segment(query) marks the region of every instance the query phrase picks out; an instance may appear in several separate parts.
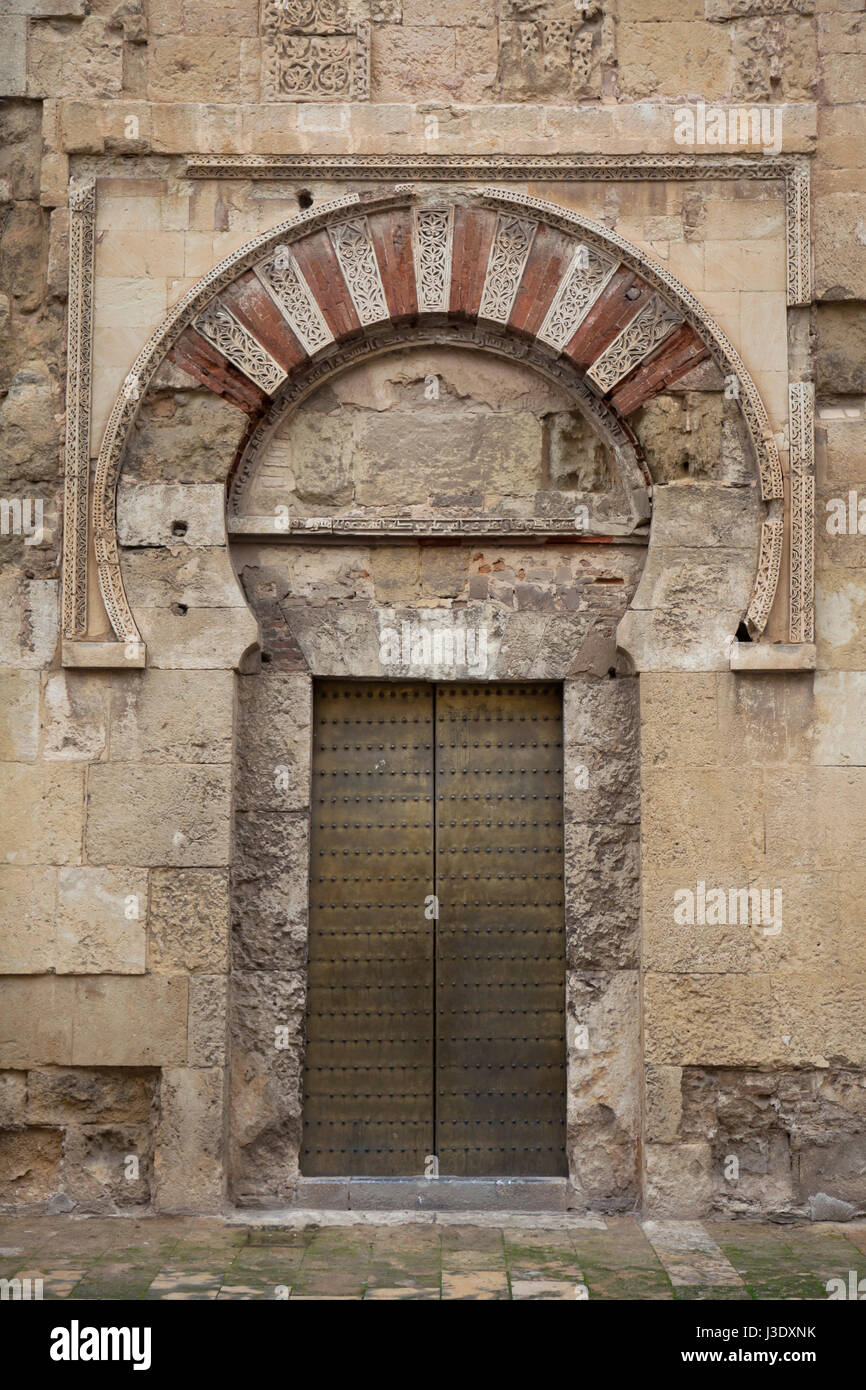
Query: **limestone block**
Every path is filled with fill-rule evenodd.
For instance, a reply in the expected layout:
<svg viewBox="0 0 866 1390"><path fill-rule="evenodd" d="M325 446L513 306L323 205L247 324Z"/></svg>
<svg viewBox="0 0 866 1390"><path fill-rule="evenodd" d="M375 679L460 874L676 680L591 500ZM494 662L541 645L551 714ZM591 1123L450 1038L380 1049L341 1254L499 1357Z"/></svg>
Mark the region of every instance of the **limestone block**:
<svg viewBox="0 0 866 1390"><path fill-rule="evenodd" d="M175 34L165 37L156 37L149 46L147 96L152 102L171 102L181 93L187 102L225 101L238 100L240 96L241 54L241 40L235 37L210 37L204 47L200 37L183 34Z"/></svg>
<svg viewBox="0 0 866 1390"><path fill-rule="evenodd" d="M822 765L866 767L866 722L862 716L866 705L866 674L859 671L822 671L816 673L814 680L814 734L811 751L812 762Z"/></svg>
<svg viewBox="0 0 866 1390"><path fill-rule="evenodd" d="M590 744L577 744L569 751L564 770L564 809L566 818L573 822L605 822L611 824L638 824L640 810L639 749L636 739L632 747L606 753Z"/></svg>
<svg viewBox="0 0 866 1390"><path fill-rule="evenodd" d="M45 1063L67 1065L72 1062L73 1017L76 981L47 975L0 979L0 1017L2 1021L0 1032L0 1068L27 1068Z"/></svg>
<svg viewBox="0 0 866 1390"><path fill-rule="evenodd" d="M726 761L725 750L736 746L741 766L751 768L801 763L808 759L815 714L812 679L807 675L796 673L786 678L776 673L738 672L717 675L717 693L719 762Z"/></svg>
<svg viewBox="0 0 866 1390"><path fill-rule="evenodd" d="M33 762L37 756L39 725L39 677L35 672L7 670L0 672L0 762Z"/></svg>
<svg viewBox="0 0 866 1390"><path fill-rule="evenodd" d="M48 664L54 654L58 638L58 583L53 580L22 580L12 570L0 575L0 663L4 667L39 669Z"/></svg>
<svg viewBox="0 0 866 1390"><path fill-rule="evenodd" d="M121 96L123 77L123 35L119 27L97 14L90 14L75 26L48 21L35 24L31 27L28 60L28 95L35 97L90 97L107 98Z"/></svg>
<svg viewBox="0 0 866 1390"><path fill-rule="evenodd" d="M0 974L38 974L53 968L55 960L55 917L57 897L57 869L45 868L0 866Z"/></svg>
<svg viewBox="0 0 866 1390"><path fill-rule="evenodd" d="M650 1066L646 1068L645 1113L645 1138L651 1143L675 1143L679 1136L679 1129L682 1116L682 1069L674 1066Z"/></svg>
<svg viewBox="0 0 866 1390"><path fill-rule="evenodd" d="M866 393L866 311L862 304L828 303L817 307L817 345L815 363L816 392L830 395Z"/></svg>
<svg viewBox="0 0 866 1390"><path fill-rule="evenodd" d="M230 766L117 764L97 765L90 770L87 827L87 850L91 864L124 864L159 867L219 867L230 863Z"/></svg>
<svg viewBox="0 0 866 1390"><path fill-rule="evenodd" d="M167 483L138 483L121 480L118 492L118 538L120 546L151 546L176 548L180 554L185 546L195 549L224 545L226 540L224 488L216 483L171 484Z"/></svg>
<svg viewBox="0 0 866 1390"><path fill-rule="evenodd" d="M246 653L258 645L259 631L257 622L246 606L225 608L211 607L200 608L174 605L170 608L135 607L135 615L142 639L147 648L148 666L157 669L180 670L231 670L239 668Z"/></svg>
<svg viewBox="0 0 866 1390"><path fill-rule="evenodd" d="M0 1076L0 1126L4 1127L20 1123L24 1115L27 1102L27 1073L23 1071L1 1071Z"/></svg>
<svg viewBox="0 0 866 1390"><path fill-rule="evenodd" d="M228 1035L227 1007L228 981L225 975L198 975L191 976L189 983L189 1043L188 1060L191 1067L225 1066L226 1062Z"/></svg>
<svg viewBox="0 0 866 1390"><path fill-rule="evenodd" d="M414 26L402 25L378 25L373 28L371 39L371 97L374 102L402 102L415 100L476 103L492 94L496 68L496 58L493 31L462 29L458 46L456 30L425 25Z"/></svg>
<svg viewBox="0 0 866 1390"><path fill-rule="evenodd" d="M727 922L730 890L766 886L766 876L742 867L709 872L707 880L700 873L688 883L683 872L661 874L652 870L653 856L648 854L642 886L643 963L647 970L671 973L741 974L749 970L752 950L753 933L762 931L760 922L753 928L750 923ZM725 923L719 924L700 922L697 907L692 922L677 920L676 910L682 899L676 895L687 889L697 897L699 882L704 882L705 891L721 890L725 895ZM750 919L752 911L752 899L747 899L745 909ZM769 881L774 889L778 883L771 871ZM739 897L733 900L736 915L739 916ZM761 899L757 901L757 915L760 916ZM767 900L772 908L774 899Z"/></svg>
<svg viewBox="0 0 866 1390"><path fill-rule="evenodd" d="M686 21L665 19L657 22L620 22L617 32L617 56L623 95L631 99L682 97L683 73L701 71L701 94L707 101L730 93L733 74L729 34L720 26L709 25L701 20Z"/></svg>
<svg viewBox="0 0 866 1390"><path fill-rule="evenodd" d="M63 1161L63 1191L81 1210L93 1213L112 1213L117 1210L149 1206L151 1198L151 1175L150 1134L147 1126L111 1125L70 1126L65 1135ZM138 1176L133 1176L128 1160L133 1157L138 1159Z"/></svg>
<svg viewBox="0 0 866 1390"><path fill-rule="evenodd" d="M638 827L600 824L574 823L567 820L565 825L566 949L569 967L576 970L612 970L637 968L640 942L640 847Z"/></svg>
<svg viewBox="0 0 866 1390"><path fill-rule="evenodd" d="M212 765L231 761L235 677L228 671L197 673L178 671L146 670L113 685L111 691L111 757L113 761L205 763Z"/></svg>
<svg viewBox="0 0 866 1390"><path fill-rule="evenodd" d="M246 416L210 391L200 389L150 394L144 399L134 426L124 465L125 483L164 483L175 488L177 477L178 457L183 459L184 486L205 483L224 484L246 425Z"/></svg>
<svg viewBox="0 0 866 1390"><path fill-rule="evenodd" d="M706 1143L685 1144L681 1143L663 1144L651 1143L646 1145L645 1210L653 1218L699 1219L708 1215L712 1208L712 1159L710 1145Z"/></svg>
<svg viewBox="0 0 866 1390"><path fill-rule="evenodd" d="M238 680L239 699L235 807L237 811L302 810L309 806L312 739L312 683L306 674L267 670L266 666L260 674Z"/></svg>
<svg viewBox="0 0 866 1390"><path fill-rule="evenodd" d="M770 976L683 974L676 975L647 972L644 978L644 1032L647 1063L656 1065L753 1066L772 1063L785 1057L785 1045L776 1029L772 986Z"/></svg>
<svg viewBox="0 0 866 1390"><path fill-rule="evenodd" d="M862 569L853 569L821 566L817 574L815 588L815 619L817 654L818 669L836 668L866 670L866 578Z"/></svg>
<svg viewBox="0 0 866 1390"><path fill-rule="evenodd" d="M147 931L147 873L141 870L78 867L59 869L54 966L58 974L144 974Z"/></svg>
<svg viewBox="0 0 866 1390"><path fill-rule="evenodd" d="M866 273L866 243L864 239L864 220L866 216L866 195L855 192L838 192L816 197L813 213L815 236L815 296L823 301L861 299Z"/></svg>
<svg viewBox="0 0 866 1390"><path fill-rule="evenodd" d="M233 1191L247 1195L285 1193L297 1175L301 1133L302 1052L305 988L302 972L241 971L233 975L231 1024L232 1054L231 1083L231 1166Z"/></svg>
<svg viewBox="0 0 866 1390"><path fill-rule="evenodd" d="M74 864L80 860L84 798L84 774L81 768L67 765L19 764L3 764L0 768L0 801L4 806L4 857L8 864Z"/></svg>
<svg viewBox="0 0 866 1390"><path fill-rule="evenodd" d="M842 409L839 413L840 418L827 418L825 410L820 412L816 436L816 471L819 485L849 483L852 487L862 478L862 459L866 449L866 420L862 419L858 408L854 419L845 418ZM820 538L822 519L826 517L826 507L819 509L818 529ZM837 489L834 495L846 495Z"/></svg>
<svg viewBox="0 0 866 1390"><path fill-rule="evenodd" d="M773 814L760 777L743 778L741 769L642 768L643 799L642 832L645 863L652 864L658 872L676 870L684 873L683 887L693 886L692 879L706 878L713 870L737 870L747 857L750 864L761 859L765 849L765 817Z"/></svg>
<svg viewBox="0 0 866 1390"><path fill-rule="evenodd" d="M17 1204L43 1202L59 1190L63 1138L61 1130L45 1128L27 1128L0 1131L0 1202Z"/></svg>
<svg viewBox="0 0 866 1390"><path fill-rule="evenodd" d="M358 424L355 466L355 499L361 505L400 507L422 504L433 486L440 495L481 492L514 496L532 495L540 485L543 439L542 423L529 411L499 415L470 415L439 410L432 405L399 415L399 430L387 413L374 413Z"/></svg>
<svg viewBox="0 0 866 1390"><path fill-rule="evenodd" d="M767 798L765 817L765 846L767 857L781 869L828 869L834 866L844 869L858 863L866 825L866 769L859 767L815 767L780 771L773 776L772 796Z"/></svg>
<svg viewBox="0 0 866 1390"><path fill-rule="evenodd" d="M221 609L245 606L245 600L236 579L226 549L222 546L175 554L167 548L151 548L124 551L122 565L127 596L134 612L137 608L214 608Z"/></svg>
<svg viewBox="0 0 866 1390"><path fill-rule="evenodd" d="M721 757L718 735L717 678L714 674L649 671L640 675L640 737L642 766L686 765L696 767L717 765Z"/></svg>
<svg viewBox="0 0 866 1390"><path fill-rule="evenodd" d="M47 1068L32 1070L27 1074L27 1121L34 1124L115 1124L146 1125L149 1121L159 1074L154 1070L96 1068L92 1069L78 1067L73 1069Z"/></svg>
<svg viewBox="0 0 866 1390"><path fill-rule="evenodd" d="M64 760L94 762L104 756L107 748L107 710L108 688L105 676L65 670L45 675L42 688L42 757L49 761Z"/></svg>
<svg viewBox="0 0 866 1390"><path fill-rule="evenodd" d="M606 1210L632 1209L638 1187L637 1154L640 1108L638 1069L640 1040L639 991L637 971L623 970L610 973L567 973L568 1101L568 1142L572 1179L590 1208Z"/></svg>
<svg viewBox="0 0 866 1390"><path fill-rule="evenodd" d="M235 849L232 873L232 923L234 968L246 970L289 970L300 968L305 960L308 917L309 865L309 818L307 812L289 813L238 813L235 824Z"/></svg>
<svg viewBox="0 0 866 1390"><path fill-rule="evenodd" d="M774 986L774 1028L782 1043L779 1052L794 1066L824 1066L828 1063L862 1068L866 1057L864 1038L864 1015L866 995L866 965L861 949L850 963L844 977L837 972L826 974L812 970L801 974L792 972L771 976Z"/></svg>
<svg viewBox="0 0 866 1390"><path fill-rule="evenodd" d="M4 21L4 39L0 53L0 95L5 97L24 96L27 90L27 44L28 20L25 14L7 14Z"/></svg>
<svg viewBox="0 0 866 1390"><path fill-rule="evenodd" d="M222 1159L224 1148L225 1109L225 1078L222 1068L196 1069L184 1067L167 1067L163 1070L160 1092L160 1117L155 1155L155 1207L162 1212L218 1212L223 1208L225 1186Z"/></svg>
<svg viewBox="0 0 866 1390"><path fill-rule="evenodd" d="M74 1032L71 1061L77 1066L169 1066L185 1062L187 1052L188 981L186 977L154 975L133 979L112 976L94 977L76 981Z"/></svg>
<svg viewBox="0 0 866 1390"><path fill-rule="evenodd" d="M149 964L151 969L169 974L181 971L213 973L225 970L228 958L229 910L228 870L194 869L158 869L152 871L149 922L150 937Z"/></svg>

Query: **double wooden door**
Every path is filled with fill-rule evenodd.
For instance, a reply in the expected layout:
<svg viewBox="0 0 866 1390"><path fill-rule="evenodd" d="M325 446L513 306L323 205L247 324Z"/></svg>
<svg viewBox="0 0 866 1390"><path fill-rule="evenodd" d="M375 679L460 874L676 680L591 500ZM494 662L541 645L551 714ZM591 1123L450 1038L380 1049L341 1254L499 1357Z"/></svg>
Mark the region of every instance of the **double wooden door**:
<svg viewBox="0 0 866 1390"><path fill-rule="evenodd" d="M302 1171L307 1175L423 1176L435 1158L440 1176L565 1175L565 1064L561 687L526 684L426 684L322 681L315 699L311 852L309 964Z"/></svg>

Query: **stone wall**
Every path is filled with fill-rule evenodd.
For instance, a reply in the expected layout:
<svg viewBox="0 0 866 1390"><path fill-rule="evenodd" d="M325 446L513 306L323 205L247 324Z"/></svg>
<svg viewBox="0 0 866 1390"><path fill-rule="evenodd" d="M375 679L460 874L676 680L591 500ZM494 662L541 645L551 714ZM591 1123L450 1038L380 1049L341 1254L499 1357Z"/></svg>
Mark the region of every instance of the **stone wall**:
<svg viewBox="0 0 866 1390"><path fill-rule="evenodd" d="M864 1208L862 877L866 588L859 519L866 392L866 270L862 8L851 0L665 0L651 12L636 0L438 0L247 0L223 7L191 0L10 0L0 24L0 501L7 503L0 543L0 1201L92 1210L218 1210L231 1172L235 1198L290 1198L298 1140L310 680L316 674L377 674L380 619L430 609L479 615L496 636L494 677L564 680L570 764L589 765L594 809L571 802L568 847L569 1017L589 1028L590 1055L570 1058L569 1143L576 1202L609 1211L639 1204L656 1215L816 1213L821 1193ZM123 579L148 652L145 670L100 667L112 631L91 572L88 618L91 670L65 666L60 624L70 180L97 179L91 458L134 357L180 297L218 262L285 217L345 193L421 177L427 155L486 157L471 176L557 202L628 238L690 290L732 341L755 380L788 470L788 383L814 383L816 399L815 669L732 671L729 647L750 596L761 510L743 419L718 373L704 372L667 390L629 417L655 483L650 548L483 545L292 547L226 541L225 486L248 426L245 415L167 362L141 405L120 478L118 521ZM512 382L497 392L479 361L451 374L427 346L346 399L308 401L273 446L297 481L289 502L301 513L409 504L426 475L393 466L407 429L421 453L435 436L448 486L423 495L437 509L470 501L536 516L540 497L602 499L617 470L568 402ZM676 106L698 100L769 105L782 115L781 152L812 169L812 301L786 305L786 190L780 179L634 176L623 160L691 156L674 136ZM782 929L676 920L675 895L698 888L781 892ZM597 178L503 173L502 156L603 156ZM188 156L307 158L289 173L191 176ZM783 582L767 630L770 648L788 639L788 588ZM351 165L351 158L392 155L408 165L395 179ZM5 521L29 501L44 507L40 537ZM294 1052L266 1049L277 1013L293 1030ZM289 795L271 793L274 764L289 767ZM460 455L463 435L477 446L475 474ZM436 403L422 395L428 375L446 383Z"/></svg>

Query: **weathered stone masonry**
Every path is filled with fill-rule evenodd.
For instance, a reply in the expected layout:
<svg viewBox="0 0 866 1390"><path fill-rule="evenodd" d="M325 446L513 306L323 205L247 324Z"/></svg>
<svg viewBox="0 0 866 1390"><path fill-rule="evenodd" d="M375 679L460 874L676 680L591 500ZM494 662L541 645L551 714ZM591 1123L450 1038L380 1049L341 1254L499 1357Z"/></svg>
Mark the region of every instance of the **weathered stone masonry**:
<svg viewBox="0 0 866 1390"><path fill-rule="evenodd" d="M826 528L827 504L863 491L862 13L833 0L807 5L680 0L652 11L630 0L583 5L366 0L284 5L12 0L0 49L0 500L44 503L42 538L27 536L6 507L0 545L0 1201L63 1210L207 1210L296 1199L303 1030L311 685L317 675L381 676L380 626L424 613L487 625L493 638L489 679L563 680L566 734L568 1026L588 1027L589 1051L569 1050L570 1200L579 1207L685 1215L807 1212L818 1192L864 1208L863 718L863 537ZM757 103L781 115L781 149L684 147L674 140L674 110L697 96L718 107ZM781 890L783 929L675 922L674 894L699 884ZM589 512L589 535L567 534L580 506ZM289 1025L290 1047L274 1052L274 1024Z"/></svg>

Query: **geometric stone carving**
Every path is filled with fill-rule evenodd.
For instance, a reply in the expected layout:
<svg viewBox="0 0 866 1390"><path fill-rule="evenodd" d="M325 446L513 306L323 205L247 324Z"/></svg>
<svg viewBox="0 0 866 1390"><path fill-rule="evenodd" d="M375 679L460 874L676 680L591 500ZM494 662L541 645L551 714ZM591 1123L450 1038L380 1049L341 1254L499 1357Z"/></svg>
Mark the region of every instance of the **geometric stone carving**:
<svg viewBox="0 0 866 1390"><path fill-rule="evenodd" d="M789 306L808 305L812 299L811 248L810 176L808 164L794 164L787 174L785 188L786 216L786 268L787 302Z"/></svg>
<svg viewBox="0 0 866 1390"><path fill-rule="evenodd" d="M682 322L681 315L659 298L653 298L620 332L610 345L587 371L587 376L596 382L603 392L607 392L636 366L673 331L674 326Z"/></svg>
<svg viewBox="0 0 866 1390"><path fill-rule="evenodd" d="M576 250L571 263L550 306L537 336L557 351L562 351L575 334L580 324L616 269L616 261L601 257L595 249L580 244Z"/></svg>
<svg viewBox="0 0 866 1390"><path fill-rule="evenodd" d="M419 311L426 313L446 313L449 307L453 240L453 207L441 209L415 209L413 244L415 263L416 288Z"/></svg>
<svg viewBox="0 0 866 1390"><path fill-rule="evenodd" d="M809 381L789 384L789 432L791 472L799 474L812 474L814 470L814 386Z"/></svg>
<svg viewBox="0 0 866 1390"><path fill-rule="evenodd" d="M503 213L499 218L489 258L479 313L480 319L506 324L511 314L538 223Z"/></svg>
<svg viewBox="0 0 866 1390"><path fill-rule="evenodd" d="M268 394L272 394L286 378L286 373L245 327L234 316L228 309L218 303L213 303L193 322L193 328L214 346L231 362Z"/></svg>
<svg viewBox="0 0 866 1390"><path fill-rule="evenodd" d="M811 383L791 383L789 387L789 432L791 475L790 545L790 642L814 642L814 556L815 534L814 419L814 388Z"/></svg>
<svg viewBox="0 0 866 1390"><path fill-rule="evenodd" d="M746 617L746 625L753 636L759 636L766 626L777 589L782 556L783 524L781 520L772 519L762 524L757 576Z"/></svg>
<svg viewBox="0 0 866 1390"><path fill-rule="evenodd" d="M295 258L289 255L287 247L279 247L268 260L259 264L255 269L257 275L286 318L290 328L310 356L323 347L334 341L331 331Z"/></svg>
<svg viewBox="0 0 866 1390"><path fill-rule="evenodd" d="M339 0L264 0L262 7L262 65L263 99L267 101L294 100L366 100L369 96L369 67L370 27L368 23L354 24L347 5Z"/></svg>
<svg viewBox="0 0 866 1390"><path fill-rule="evenodd" d="M91 180L69 189L70 237L68 311L63 563L62 578L62 631L65 638L80 636L86 631L87 620L88 488L89 477L94 251L96 184Z"/></svg>
<svg viewBox="0 0 866 1390"><path fill-rule="evenodd" d="M390 318L378 263L365 217L357 217L330 227L330 237L357 314L363 327Z"/></svg>

